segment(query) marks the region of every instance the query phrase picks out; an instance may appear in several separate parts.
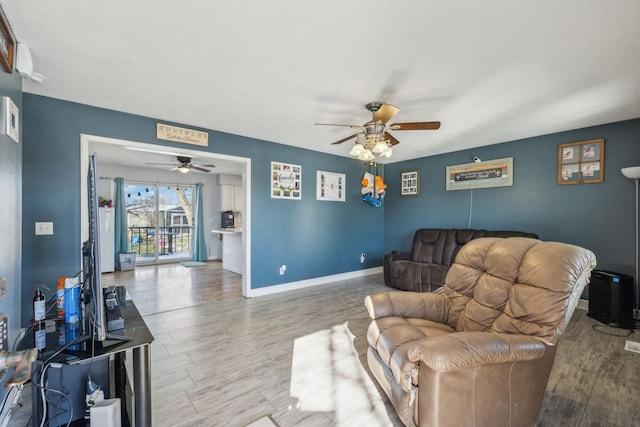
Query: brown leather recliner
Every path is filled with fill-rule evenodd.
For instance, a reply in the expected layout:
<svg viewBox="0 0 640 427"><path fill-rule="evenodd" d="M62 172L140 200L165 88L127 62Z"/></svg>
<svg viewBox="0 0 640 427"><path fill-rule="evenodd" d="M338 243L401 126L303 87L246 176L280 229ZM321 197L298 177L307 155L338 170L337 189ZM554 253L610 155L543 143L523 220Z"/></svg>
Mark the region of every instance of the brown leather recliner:
<svg viewBox="0 0 640 427"><path fill-rule="evenodd" d="M595 256L591 251L572 245L555 242L543 242L530 238L514 237L510 238L480 238L467 243L459 252L446 277L445 286L432 293L397 291L380 292L366 297L365 304L372 320L368 330L368 365L406 426L533 426L536 422L559 340L568 323L596 263Z"/></svg>

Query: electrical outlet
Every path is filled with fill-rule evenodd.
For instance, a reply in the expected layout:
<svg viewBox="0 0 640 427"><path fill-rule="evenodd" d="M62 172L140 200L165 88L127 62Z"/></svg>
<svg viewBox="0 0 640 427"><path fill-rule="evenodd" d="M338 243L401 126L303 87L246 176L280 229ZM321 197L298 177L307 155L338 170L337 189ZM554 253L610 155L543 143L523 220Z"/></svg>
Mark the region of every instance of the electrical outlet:
<svg viewBox="0 0 640 427"><path fill-rule="evenodd" d="M35 234L38 235L53 235L53 222L36 222L35 225Z"/></svg>
<svg viewBox="0 0 640 427"><path fill-rule="evenodd" d="M7 292L7 282L5 278L0 278L0 301L4 300L5 297Z"/></svg>
<svg viewBox="0 0 640 427"><path fill-rule="evenodd" d="M286 271L287 266L283 264L282 266L281 264L279 271L280 275L284 275Z"/></svg>
<svg viewBox="0 0 640 427"><path fill-rule="evenodd" d="M363 263L365 262L366 258L364 251L362 254L361 252L360 262Z"/></svg>

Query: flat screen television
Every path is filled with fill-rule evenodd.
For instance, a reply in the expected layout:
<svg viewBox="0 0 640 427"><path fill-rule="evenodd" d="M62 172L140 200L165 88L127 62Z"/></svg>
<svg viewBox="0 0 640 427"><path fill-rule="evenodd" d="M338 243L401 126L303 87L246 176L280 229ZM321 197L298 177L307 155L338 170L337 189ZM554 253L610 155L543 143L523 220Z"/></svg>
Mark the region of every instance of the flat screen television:
<svg viewBox="0 0 640 427"><path fill-rule="evenodd" d="M88 200L88 220L89 230L88 239L83 245L83 265L84 279L83 288L85 307L85 333L91 336L94 342L107 340L106 315L101 280L100 251L98 189L97 156L94 152L90 157L87 178Z"/></svg>

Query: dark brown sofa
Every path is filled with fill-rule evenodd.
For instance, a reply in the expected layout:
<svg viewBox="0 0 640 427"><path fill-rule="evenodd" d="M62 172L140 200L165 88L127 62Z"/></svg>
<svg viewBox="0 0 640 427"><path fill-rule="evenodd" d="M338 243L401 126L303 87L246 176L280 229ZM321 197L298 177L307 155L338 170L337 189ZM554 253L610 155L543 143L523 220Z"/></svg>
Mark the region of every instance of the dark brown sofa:
<svg viewBox="0 0 640 427"><path fill-rule="evenodd" d="M383 265L385 285L396 289L419 292L431 292L443 286L445 282L445 277L459 250L463 245L474 239L482 237L525 237L537 239L537 234L515 231L493 231L473 229L443 229L423 228L416 231L414 237L411 252L407 252L395 250L391 253L385 255Z"/></svg>

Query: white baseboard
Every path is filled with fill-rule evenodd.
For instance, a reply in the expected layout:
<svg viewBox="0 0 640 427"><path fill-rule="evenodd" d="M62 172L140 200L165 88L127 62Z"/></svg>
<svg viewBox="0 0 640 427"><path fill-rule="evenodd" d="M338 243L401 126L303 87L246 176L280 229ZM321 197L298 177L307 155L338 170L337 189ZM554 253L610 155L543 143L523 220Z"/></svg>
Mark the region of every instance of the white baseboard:
<svg viewBox="0 0 640 427"><path fill-rule="evenodd" d="M305 280L295 282L291 282L278 285L264 287L250 290L249 297L257 297L306 288L342 280L346 280L384 272L383 271L383 266L373 268L326 276ZM588 300L584 299L579 299L576 309L588 310Z"/></svg>
<svg viewBox="0 0 640 427"><path fill-rule="evenodd" d="M383 272L383 266L333 275L320 277L311 279L293 282L253 289L250 290L249 297L257 297L306 288L342 280L346 280Z"/></svg>

